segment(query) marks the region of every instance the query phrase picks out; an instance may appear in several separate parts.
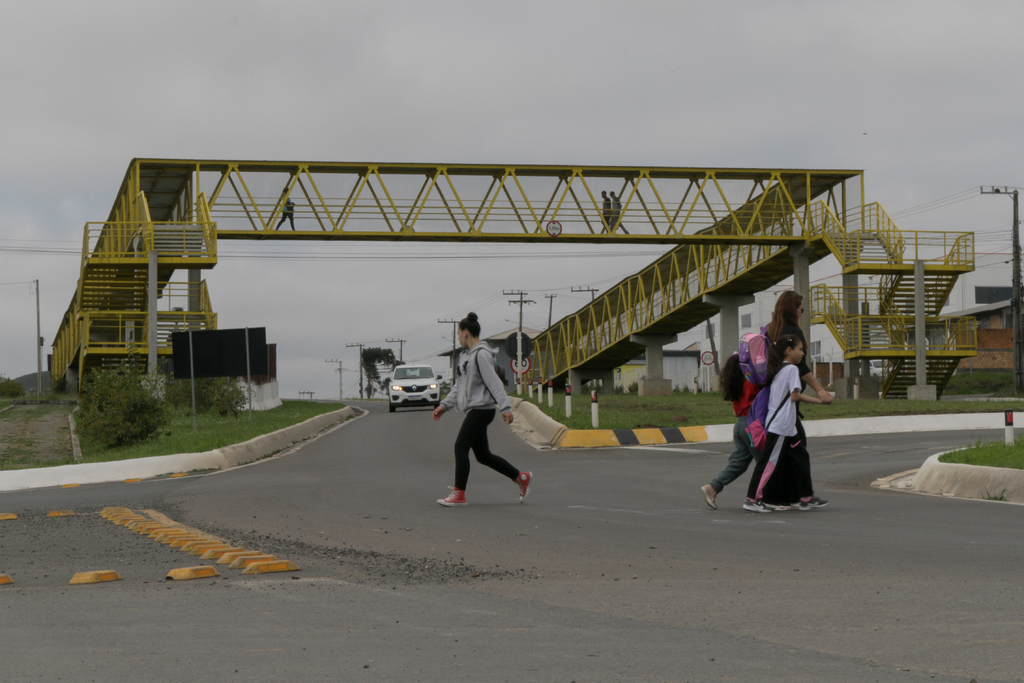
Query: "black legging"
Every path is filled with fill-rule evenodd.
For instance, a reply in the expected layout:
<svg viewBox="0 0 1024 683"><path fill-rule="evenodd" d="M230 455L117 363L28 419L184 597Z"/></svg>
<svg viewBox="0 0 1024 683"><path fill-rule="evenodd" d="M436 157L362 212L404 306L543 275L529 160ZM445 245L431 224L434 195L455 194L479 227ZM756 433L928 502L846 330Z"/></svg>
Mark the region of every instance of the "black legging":
<svg viewBox="0 0 1024 683"><path fill-rule="evenodd" d="M466 490L470 468L469 451L471 447L478 462L491 468L515 481L520 472L504 459L490 452L486 430L496 413L495 409L471 409L467 413L454 446L456 465L455 487Z"/></svg>

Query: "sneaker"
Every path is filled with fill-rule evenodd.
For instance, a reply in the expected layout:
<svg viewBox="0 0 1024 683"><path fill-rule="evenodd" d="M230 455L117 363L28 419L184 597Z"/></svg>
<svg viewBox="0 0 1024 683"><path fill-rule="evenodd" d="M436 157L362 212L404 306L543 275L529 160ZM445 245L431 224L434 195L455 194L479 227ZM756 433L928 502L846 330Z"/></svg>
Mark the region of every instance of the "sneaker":
<svg viewBox="0 0 1024 683"><path fill-rule="evenodd" d="M804 511L827 506L829 502L814 495L809 501L801 501L796 505L797 509Z"/></svg>
<svg viewBox="0 0 1024 683"><path fill-rule="evenodd" d="M764 506L774 511L787 511L792 509L790 505L786 504L780 504L764 502L763 503Z"/></svg>
<svg viewBox="0 0 1024 683"><path fill-rule="evenodd" d="M529 492L530 483L532 479L532 472L520 472L516 479L516 483L519 488L520 492L519 502L522 503L525 499Z"/></svg>
<svg viewBox="0 0 1024 683"><path fill-rule="evenodd" d="M761 513L769 513L773 510L767 506L761 501L755 501L747 500L742 507L745 510Z"/></svg>
<svg viewBox="0 0 1024 683"><path fill-rule="evenodd" d="M712 509L717 509L717 505L715 501L717 493L713 487L709 483L701 487L701 491L706 504Z"/></svg>
<svg viewBox="0 0 1024 683"><path fill-rule="evenodd" d="M439 505L450 507L463 506L467 505L464 491L456 487L450 487L453 491L445 498L436 500Z"/></svg>

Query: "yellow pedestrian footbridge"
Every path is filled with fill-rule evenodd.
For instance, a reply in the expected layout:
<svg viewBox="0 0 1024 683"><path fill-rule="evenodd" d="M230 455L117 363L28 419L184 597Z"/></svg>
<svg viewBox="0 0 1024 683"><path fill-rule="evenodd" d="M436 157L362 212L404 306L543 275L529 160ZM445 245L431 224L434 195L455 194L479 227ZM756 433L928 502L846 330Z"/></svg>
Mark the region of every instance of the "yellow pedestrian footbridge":
<svg viewBox="0 0 1024 683"><path fill-rule="evenodd" d="M664 244L670 249L654 263L551 326L537 340L537 362L544 380L563 376L571 369L612 369L644 350L629 339L636 334L675 335L718 313L704 295L750 295L794 275L794 248L810 263L834 254L846 274L876 276L878 286L806 291L814 321L828 325L849 358L885 358L887 363L886 393L899 396L914 355L912 278L915 259L924 259L928 288L928 380L942 388L959 359L976 353L974 322L937 316L957 276L974 268L973 233L909 233L898 230L878 204L865 204L861 171L715 168L134 159L129 166L106 221L85 225L79 283L54 341L54 378L76 380L88 369L116 363L129 356L154 362L170 353L170 332L216 328L217 322L201 272L216 265L218 239L293 240L345 240ZM173 279L177 270L187 271L184 282Z"/></svg>

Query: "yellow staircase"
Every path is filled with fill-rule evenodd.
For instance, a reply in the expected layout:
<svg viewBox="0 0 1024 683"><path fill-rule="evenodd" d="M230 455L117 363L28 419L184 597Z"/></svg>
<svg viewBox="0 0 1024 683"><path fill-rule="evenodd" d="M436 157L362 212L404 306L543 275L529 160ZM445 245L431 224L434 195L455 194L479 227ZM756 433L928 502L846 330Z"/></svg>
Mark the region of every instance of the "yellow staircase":
<svg viewBox="0 0 1024 683"><path fill-rule="evenodd" d="M175 331L216 329L216 315L212 310L205 281L186 283L170 282L176 269L209 269L217 263L216 232L202 193L197 200L195 220L155 222L150 219L145 195L139 192L133 212L133 220L86 224L84 232L83 253L77 290L68 308L54 344L53 373L58 380L72 370L80 376L90 367L112 367L130 357L142 363L148 357L148 329L152 315L156 317L157 357L171 355L170 334ZM149 310L149 256L156 252L157 309Z"/></svg>
<svg viewBox="0 0 1024 683"><path fill-rule="evenodd" d="M879 275L880 286L843 292L842 288L814 287L810 295L812 321L827 324L849 358L883 358L887 361L884 390L886 396L906 396L906 387L914 384L913 271L915 259L925 259L929 382L937 385L940 395L960 359L976 354L976 333L973 319L952 319L936 317L959 274L973 270L973 233L901 232L877 203L850 212L845 226L832 206L820 201L804 206L780 206L773 222L763 222L755 234L803 237L811 248L808 258L811 263L833 253L845 273ZM748 294L766 289L793 275L793 261L786 246L741 244L716 246L680 245L636 275L622 281L578 311L557 322L536 339L541 376L547 380L562 376L570 369L606 369L616 367L642 353L643 347L630 341L632 334L674 335L692 328L716 314L719 309L703 302L704 294ZM847 311L847 299L858 301L857 312ZM728 230L728 224L712 227L708 232ZM756 197L750 203L765 202L765 197Z"/></svg>
<svg viewBox="0 0 1024 683"><path fill-rule="evenodd" d="M976 326L973 318L941 318L939 314L959 276L974 269L974 233L930 232L901 232L880 206L872 203L850 223L856 230L846 231L834 215L822 214L823 235L840 264L843 273L878 276L878 286L853 288L818 286L812 288L811 303L812 322L826 324L848 358L884 359L882 391L885 397L906 397L908 387L916 384L914 265L917 260L923 261L927 344L926 355L927 384L934 384L940 396L961 360L976 354Z"/></svg>

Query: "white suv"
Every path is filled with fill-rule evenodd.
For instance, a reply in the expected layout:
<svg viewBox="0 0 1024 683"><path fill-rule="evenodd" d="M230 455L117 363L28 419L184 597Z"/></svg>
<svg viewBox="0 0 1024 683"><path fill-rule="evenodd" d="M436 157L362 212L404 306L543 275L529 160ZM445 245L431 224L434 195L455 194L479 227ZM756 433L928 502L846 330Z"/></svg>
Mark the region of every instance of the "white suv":
<svg viewBox="0 0 1024 683"><path fill-rule="evenodd" d="M436 409L440 404L440 392L439 381L442 375L435 375L431 367L424 366L401 365L394 368L392 377L388 379L389 412L394 412L397 407L405 407L427 405L433 405Z"/></svg>

